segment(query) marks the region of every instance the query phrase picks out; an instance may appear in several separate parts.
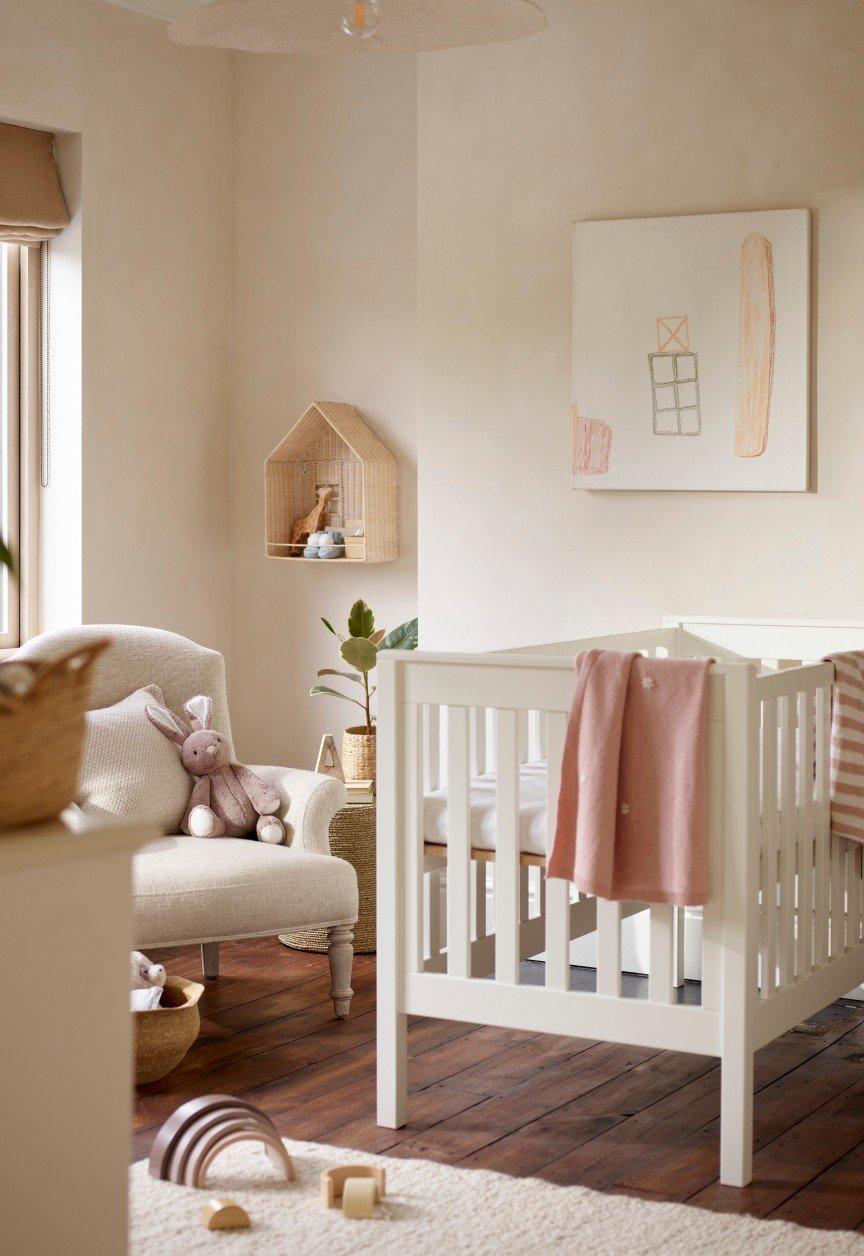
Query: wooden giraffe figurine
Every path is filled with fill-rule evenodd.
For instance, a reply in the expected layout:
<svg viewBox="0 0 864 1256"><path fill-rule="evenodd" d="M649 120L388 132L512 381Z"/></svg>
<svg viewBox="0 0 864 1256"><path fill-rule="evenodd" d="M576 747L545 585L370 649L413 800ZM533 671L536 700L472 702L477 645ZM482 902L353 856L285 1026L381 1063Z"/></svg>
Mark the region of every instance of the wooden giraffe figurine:
<svg viewBox="0 0 864 1256"><path fill-rule="evenodd" d="M334 487L330 485L322 485L317 488L318 500L308 515L297 520L293 525L290 537L290 544L298 544L305 541L310 534L319 530L330 500L334 493Z"/></svg>

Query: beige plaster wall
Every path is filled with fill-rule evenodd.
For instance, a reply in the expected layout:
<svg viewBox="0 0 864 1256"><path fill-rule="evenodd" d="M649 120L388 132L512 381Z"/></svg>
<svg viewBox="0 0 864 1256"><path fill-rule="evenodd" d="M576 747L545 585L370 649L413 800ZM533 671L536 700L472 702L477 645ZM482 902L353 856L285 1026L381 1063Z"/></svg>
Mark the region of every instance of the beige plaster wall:
<svg viewBox="0 0 864 1256"><path fill-rule="evenodd" d="M864 532L864 359L861 352L861 298L864 277L864 10L847 0L652 0L544 0L550 25L543 35L513 45L420 58L420 608L429 647L486 647L643 626L675 612L864 618L864 551L855 539ZM812 494L577 493L570 490L571 228L575 219L800 207L814 209L815 274L814 487Z"/></svg>
<svg viewBox="0 0 864 1256"><path fill-rule="evenodd" d="M179 631L224 650L229 645L228 473L229 59L225 54L181 48L169 42L163 24L94 0L0 0L0 118L80 134L80 195L73 189L76 222L58 266L59 282L73 270L78 249L83 373L75 379L73 312L64 304L62 321L69 372L54 377L58 456L51 495L63 492L72 459L81 459L78 499L67 502L70 532L80 531L84 578L68 573L63 595L50 598L50 623L74 618L153 624ZM45 503L45 515L57 526L56 496ZM74 146L65 145L62 159L75 163ZM67 568L81 561L71 553L62 560Z"/></svg>
<svg viewBox="0 0 864 1256"><path fill-rule="evenodd" d="M355 598L365 597L388 628L416 613L416 60L405 56L348 57L235 57L233 64L233 192L232 579L232 708L236 740L250 760L312 766L322 731L341 733L357 708L307 694L319 666L340 666L334 641L318 622L321 615L342 622ZM400 556L396 563L343 568L268 559L264 556L263 469L267 454L314 399L351 401L398 458L400 469Z"/></svg>

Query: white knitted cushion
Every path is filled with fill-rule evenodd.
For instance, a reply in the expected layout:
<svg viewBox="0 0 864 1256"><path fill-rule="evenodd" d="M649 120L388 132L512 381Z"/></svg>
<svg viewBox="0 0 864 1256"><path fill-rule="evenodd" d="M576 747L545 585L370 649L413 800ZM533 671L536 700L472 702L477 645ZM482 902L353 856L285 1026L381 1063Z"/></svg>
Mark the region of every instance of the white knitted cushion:
<svg viewBox="0 0 864 1256"><path fill-rule="evenodd" d="M151 823L167 833L178 833L191 793L191 781L180 760L176 746L154 727L146 715L146 706L163 702L162 692L157 686L151 685L137 690L116 704L89 712L86 716L86 732L76 802L87 815L99 818L117 818Z"/></svg>

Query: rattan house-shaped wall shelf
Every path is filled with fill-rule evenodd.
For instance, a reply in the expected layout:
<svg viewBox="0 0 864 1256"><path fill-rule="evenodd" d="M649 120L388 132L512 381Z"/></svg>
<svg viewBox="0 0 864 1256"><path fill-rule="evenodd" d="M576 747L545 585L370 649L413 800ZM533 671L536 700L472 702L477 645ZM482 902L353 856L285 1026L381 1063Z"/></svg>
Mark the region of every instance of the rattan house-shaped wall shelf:
<svg viewBox="0 0 864 1256"><path fill-rule="evenodd" d="M394 457L360 417L352 405L341 402L314 402L267 458L265 473L266 525L266 552L268 556L327 565L350 562L387 562L398 556L397 513L398 468ZM303 559L304 540L298 535L299 525L322 499L326 502L320 528L335 528L346 533L346 555L342 559Z"/></svg>

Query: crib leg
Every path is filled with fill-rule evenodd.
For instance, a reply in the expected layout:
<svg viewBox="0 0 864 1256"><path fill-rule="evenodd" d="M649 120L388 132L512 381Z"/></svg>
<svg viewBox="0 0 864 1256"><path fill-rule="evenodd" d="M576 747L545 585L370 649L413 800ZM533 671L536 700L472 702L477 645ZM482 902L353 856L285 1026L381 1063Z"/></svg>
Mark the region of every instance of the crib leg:
<svg viewBox="0 0 864 1256"><path fill-rule="evenodd" d="M723 1056L721 1071L720 1182L724 1185L742 1188L752 1181L753 1153L753 1050L741 1050Z"/></svg>
<svg viewBox="0 0 864 1256"><path fill-rule="evenodd" d="M383 1127L397 1129L406 1125L408 1092L407 1077L407 1016L402 1013L384 1010L384 1014L379 1000L377 1024L377 1124Z"/></svg>

